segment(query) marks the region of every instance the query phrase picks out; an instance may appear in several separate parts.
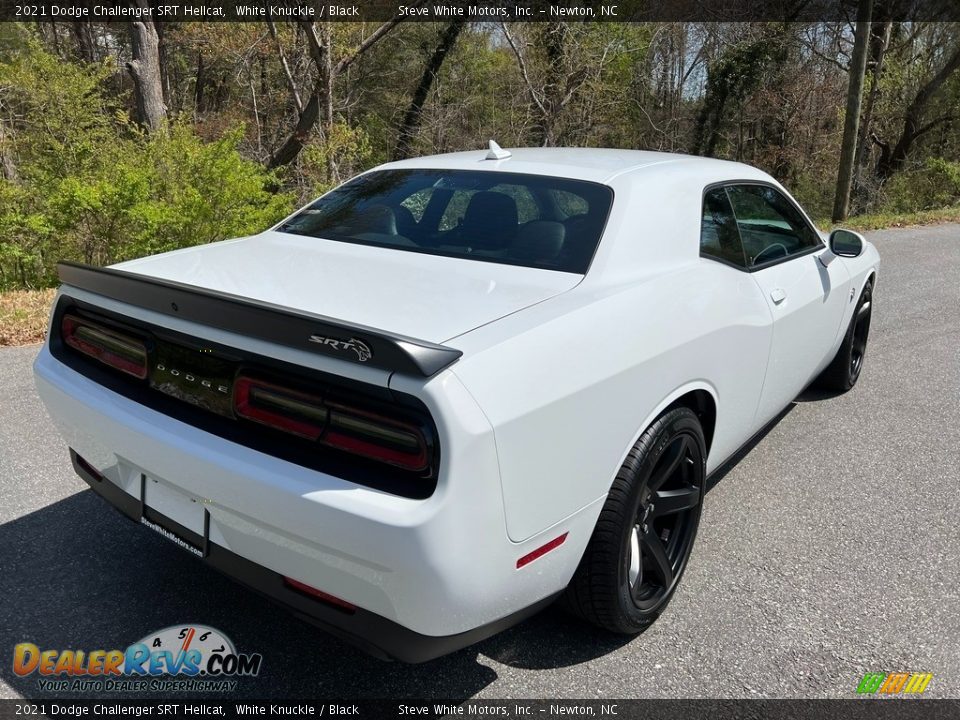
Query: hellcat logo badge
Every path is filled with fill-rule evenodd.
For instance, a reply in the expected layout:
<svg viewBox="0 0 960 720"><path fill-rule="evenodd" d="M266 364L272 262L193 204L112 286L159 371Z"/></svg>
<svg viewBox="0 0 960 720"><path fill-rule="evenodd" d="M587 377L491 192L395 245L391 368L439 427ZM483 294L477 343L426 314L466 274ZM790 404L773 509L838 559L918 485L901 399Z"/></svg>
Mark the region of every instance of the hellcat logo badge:
<svg viewBox="0 0 960 720"><path fill-rule="evenodd" d="M310 342L319 344L339 352L346 352L351 351L356 355L356 359L360 362L366 362L372 358L372 351L368 345L355 337L348 340L335 338L314 334L308 338Z"/></svg>

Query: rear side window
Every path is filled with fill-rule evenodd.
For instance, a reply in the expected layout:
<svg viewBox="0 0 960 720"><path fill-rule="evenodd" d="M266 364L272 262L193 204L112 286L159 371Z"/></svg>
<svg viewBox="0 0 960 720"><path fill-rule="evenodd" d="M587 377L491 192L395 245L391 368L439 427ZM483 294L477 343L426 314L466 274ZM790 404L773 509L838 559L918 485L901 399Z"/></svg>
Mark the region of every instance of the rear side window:
<svg viewBox="0 0 960 720"><path fill-rule="evenodd" d="M763 185L732 185L727 187L727 194L736 219L748 267L755 267L793 255L803 253L821 245L820 238L792 203L775 188Z"/></svg>
<svg viewBox="0 0 960 720"><path fill-rule="evenodd" d="M416 252L585 274L598 245L613 199L613 192L607 185L565 178L491 171L418 169L414 170L384 170L361 175L319 199L279 227L279 231L329 240L377 246L400 251Z"/></svg>
<svg viewBox="0 0 960 720"><path fill-rule="evenodd" d="M735 215L725 189L720 187L707 191L704 197L701 227L700 250L702 255L724 261L740 267L746 267L746 261Z"/></svg>

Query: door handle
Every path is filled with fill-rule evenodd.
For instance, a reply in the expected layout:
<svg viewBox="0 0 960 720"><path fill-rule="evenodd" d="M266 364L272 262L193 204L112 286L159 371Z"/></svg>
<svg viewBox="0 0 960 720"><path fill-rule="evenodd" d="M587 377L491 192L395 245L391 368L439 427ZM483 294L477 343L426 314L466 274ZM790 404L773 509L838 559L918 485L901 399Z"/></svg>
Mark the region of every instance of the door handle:
<svg viewBox="0 0 960 720"><path fill-rule="evenodd" d="M770 296L773 302L778 305L783 302L786 298L786 292L781 288L775 288L770 291Z"/></svg>

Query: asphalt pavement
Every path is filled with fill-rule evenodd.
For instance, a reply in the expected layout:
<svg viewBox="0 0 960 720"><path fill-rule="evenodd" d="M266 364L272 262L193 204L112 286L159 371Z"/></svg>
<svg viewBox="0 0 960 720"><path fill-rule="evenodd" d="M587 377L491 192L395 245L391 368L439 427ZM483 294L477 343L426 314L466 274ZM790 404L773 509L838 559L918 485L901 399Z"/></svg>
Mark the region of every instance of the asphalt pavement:
<svg viewBox="0 0 960 720"><path fill-rule="evenodd" d="M683 583L665 614L646 632L633 640L605 635L552 609L500 635L455 654L417 667L378 661L276 609L271 603L225 579L153 532L129 522L98 499L72 472L65 444L57 436L35 392L30 368L38 346L0 349L0 697L41 697L36 677L15 677L10 660L15 643L29 641L45 648L120 649L155 630L180 623L204 623L226 632L241 651L264 654L260 676L243 681L233 697L430 698L851 697L864 672L931 672L926 696L960 698L960 331L960 225L871 232L882 258L866 365L857 388L842 397L802 396L707 494L700 533Z"/></svg>

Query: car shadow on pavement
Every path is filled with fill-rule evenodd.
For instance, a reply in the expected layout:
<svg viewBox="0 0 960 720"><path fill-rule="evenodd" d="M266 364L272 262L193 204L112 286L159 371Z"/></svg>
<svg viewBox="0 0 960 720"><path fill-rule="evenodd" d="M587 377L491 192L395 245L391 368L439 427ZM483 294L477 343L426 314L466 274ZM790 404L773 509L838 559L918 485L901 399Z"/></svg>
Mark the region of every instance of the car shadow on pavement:
<svg viewBox="0 0 960 720"><path fill-rule="evenodd" d="M118 693L47 692L39 689L37 673L22 677L14 674L11 661L15 644L29 641L42 649L123 649L152 632L173 625L192 623L210 625L231 637L240 652L260 652L264 658L259 677L243 679L229 698L438 698L466 701L498 678L495 670L479 661L481 655L510 666L526 668L564 667L595 659L628 643L632 638L603 633L552 607L527 621L474 646L418 666L378 660L296 618L263 597L234 583L148 530L129 522L88 489L0 526L0 598L4 598L0 620L0 678L23 697L129 697Z"/></svg>
<svg viewBox="0 0 960 720"><path fill-rule="evenodd" d="M706 492L710 492L717 485L735 468L737 464L747 456L780 422L796 408L797 402L795 401L782 410L759 431L742 447L714 471L710 475L707 480Z"/></svg>
<svg viewBox="0 0 960 720"><path fill-rule="evenodd" d="M633 641L642 642L642 637L621 635L602 630L568 614L555 604L527 621L476 646L482 654L510 667L535 670L564 668L591 661L615 651Z"/></svg>
<svg viewBox="0 0 960 720"><path fill-rule="evenodd" d="M12 671L13 648L17 643L32 642L42 649L123 649L152 632L173 625L192 623L210 625L231 637L239 652L260 652L264 660L259 677L242 679L228 698L440 698L465 701L498 678L494 670L478 661L476 646L419 666L380 661L300 621L266 599L204 566L201 562L146 529L129 522L88 489L0 526L0 650L0 678L25 698L108 696L112 694L49 693L39 690L37 673L21 678Z"/></svg>
<svg viewBox="0 0 960 720"><path fill-rule="evenodd" d="M805 390L796 398L795 403L815 402L834 399L844 394L842 391L831 390L827 390L811 387Z"/></svg>

